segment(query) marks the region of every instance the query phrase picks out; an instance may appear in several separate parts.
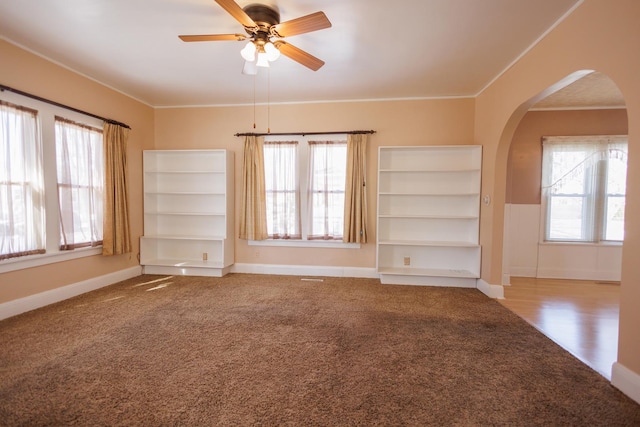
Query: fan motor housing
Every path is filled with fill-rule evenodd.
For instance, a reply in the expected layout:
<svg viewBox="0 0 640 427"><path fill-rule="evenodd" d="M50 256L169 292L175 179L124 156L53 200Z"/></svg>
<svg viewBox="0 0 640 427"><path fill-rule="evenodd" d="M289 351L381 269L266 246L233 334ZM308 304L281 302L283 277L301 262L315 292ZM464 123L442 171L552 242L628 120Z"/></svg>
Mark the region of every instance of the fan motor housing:
<svg viewBox="0 0 640 427"><path fill-rule="evenodd" d="M279 11L275 9L265 5L259 4L251 4L244 7L243 9L248 16L262 29L264 26L267 29L272 26L280 23L280 16Z"/></svg>

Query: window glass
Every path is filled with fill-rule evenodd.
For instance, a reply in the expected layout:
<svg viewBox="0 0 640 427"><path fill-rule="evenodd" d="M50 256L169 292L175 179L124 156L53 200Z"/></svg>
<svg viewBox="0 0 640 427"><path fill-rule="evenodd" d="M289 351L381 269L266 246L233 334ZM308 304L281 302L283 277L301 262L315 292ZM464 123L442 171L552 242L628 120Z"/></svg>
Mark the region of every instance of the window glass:
<svg viewBox="0 0 640 427"><path fill-rule="evenodd" d="M546 231L545 240L556 241L573 241L596 242L607 240L620 241L624 239L624 211L626 184L626 164L627 148L626 137L599 136L597 137L548 137L544 139L543 152L543 174L542 178L543 200L546 205Z"/></svg>
<svg viewBox="0 0 640 427"><path fill-rule="evenodd" d="M102 130L94 128L67 120L56 116L55 127L58 195L60 218L60 249L65 250L88 246L97 246L102 244L103 198L103 184L104 180L103 159Z"/></svg>
<svg viewBox="0 0 640 427"><path fill-rule="evenodd" d="M275 136L265 137L264 150L267 223L267 232L270 239L325 240L342 240L344 217L344 202L347 148L345 135L338 135L335 139L324 141L315 141L309 137L301 136L295 141L278 141Z"/></svg>
<svg viewBox="0 0 640 427"><path fill-rule="evenodd" d="M28 108L0 101L0 259L4 259L45 252L44 225L44 186L42 168L42 157L37 128L37 112Z"/></svg>

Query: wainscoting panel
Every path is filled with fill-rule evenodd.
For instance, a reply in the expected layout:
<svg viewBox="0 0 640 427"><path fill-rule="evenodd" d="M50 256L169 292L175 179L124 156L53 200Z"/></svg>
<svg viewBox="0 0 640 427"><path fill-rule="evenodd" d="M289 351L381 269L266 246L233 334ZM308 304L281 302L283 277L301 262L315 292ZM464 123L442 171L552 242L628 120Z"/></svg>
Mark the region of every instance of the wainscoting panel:
<svg viewBox="0 0 640 427"><path fill-rule="evenodd" d="M504 265L505 275L511 276L585 280L620 281L622 246L617 244L548 243L540 242L541 213L539 205L506 204L505 209L505 259Z"/></svg>
<svg viewBox="0 0 640 427"><path fill-rule="evenodd" d="M540 205L507 204L504 209L509 211L509 220L508 227L505 231L508 235L505 239L508 243L509 274L512 276L527 277L536 277L536 273L538 261L538 246L540 222Z"/></svg>

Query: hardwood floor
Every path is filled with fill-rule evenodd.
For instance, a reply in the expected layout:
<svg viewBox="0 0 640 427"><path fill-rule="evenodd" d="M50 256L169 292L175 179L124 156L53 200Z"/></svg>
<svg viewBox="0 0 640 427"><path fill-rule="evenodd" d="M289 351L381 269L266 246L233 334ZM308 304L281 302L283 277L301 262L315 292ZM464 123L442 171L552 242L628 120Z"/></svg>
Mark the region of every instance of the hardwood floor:
<svg viewBox="0 0 640 427"><path fill-rule="evenodd" d="M533 325L543 333L607 379L611 380L611 366L617 359L620 284L616 282L604 282L511 277L511 286L505 286L505 299L499 301L506 307Z"/></svg>

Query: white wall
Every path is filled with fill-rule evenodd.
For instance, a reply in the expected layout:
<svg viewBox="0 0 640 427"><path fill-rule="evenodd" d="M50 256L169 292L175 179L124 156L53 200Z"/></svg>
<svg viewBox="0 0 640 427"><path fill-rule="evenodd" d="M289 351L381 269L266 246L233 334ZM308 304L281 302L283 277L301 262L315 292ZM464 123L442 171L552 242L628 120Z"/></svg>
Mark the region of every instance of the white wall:
<svg viewBox="0 0 640 427"><path fill-rule="evenodd" d="M620 281L621 273L622 245L613 244L553 243L542 242L540 230L541 208L539 204L505 204L505 254L504 264L509 276L587 280L614 281Z"/></svg>

